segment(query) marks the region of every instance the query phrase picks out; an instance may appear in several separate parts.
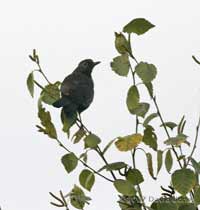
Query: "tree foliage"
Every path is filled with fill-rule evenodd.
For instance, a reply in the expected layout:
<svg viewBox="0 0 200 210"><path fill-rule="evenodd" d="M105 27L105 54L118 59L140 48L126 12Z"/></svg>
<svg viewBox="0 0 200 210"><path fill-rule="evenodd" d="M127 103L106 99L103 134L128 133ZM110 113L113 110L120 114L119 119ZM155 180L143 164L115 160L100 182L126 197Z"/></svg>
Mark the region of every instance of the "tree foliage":
<svg viewBox="0 0 200 210"><path fill-rule="evenodd" d="M121 210L181 210L185 209L190 210L196 209L200 202L200 186L199 182L200 168L200 160L195 160L193 156L195 151L199 133L200 121L198 123L196 129L196 136L193 143L186 140L189 138L185 133L186 121L184 115L180 122L164 121L163 115L157 102L156 93L154 86L154 81L159 71L155 65L143 60L138 61L131 44L131 37L134 35L140 35L144 34L155 27L151 22L142 18L136 18L125 25L120 33L115 33L115 47L118 54L113 58L110 65L113 72L122 77L131 77L133 82L129 84L125 101L128 110L134 119L130 124L133 129L132 133L124 136L113 137L113 140L109 141L103 150L101 147L101 138L88 129L77 115L73 116L69 119L61 112L61 121L63 125L63 132L67 133L68 138L71 138L73 144L84 143L83 152L80 154L76 154L67 147L58 137L49 109L52 103L60 97L60 84L59 80L51 84L41 67L38 54L33 49L33 54L29 56L38 68L29 74L27 80L27 87L32 97L35 97L35 86L41 89L38 101L38 115L41 124L37 125L38 131L48 135L48 137L53 139L65 150L66 154L61 157L61 162L67 172L66 176L76 170L78 170L78 163L83 167L79 177L79 187L78 183L64 196L61 190L59 197L52 193L49 194L56 200L50 203L56 207L63 207L66 209L73 207L77 209L83 209L92 199L85 194L93 191L92 190L97 177L102 178L111 183L119 197L118 203ZM149 206L146 204L141 187L141 183L145 183L148 175L155 181L159 182L159 174L161 170L171 177L169 185L169 189L162 187L160 198L155 201ZM103 162L102 167L98 170L94 169L95 163L91 164L86 163L91 151L96 152L98 156ZM147 174L143 175L140 162L136 157L138 150L144 151L144 158L146 165ZM105 156L105 152L108 156L109 150L114 147L118 153L116 162L109 163ZM34 72L39 72L43 76L47 83L45 87L39 84L34 78ZM130 156L131 161L128 163L120 161L120 153L123 152ZM145 87L149 97L146 99L142 98L141 85ZM165 139L160 138L158 134L158 129L163 129L166 135ZM191 147L191 153L183 153L182 147ZM160 120L160 127L155 127L154 122ZM199 66L200 62L193 56L194 60ZM70 129L77 126L79 130ZM165 148L160 147L164 143ZM164 162L165 167L162 167Z"/></svg>

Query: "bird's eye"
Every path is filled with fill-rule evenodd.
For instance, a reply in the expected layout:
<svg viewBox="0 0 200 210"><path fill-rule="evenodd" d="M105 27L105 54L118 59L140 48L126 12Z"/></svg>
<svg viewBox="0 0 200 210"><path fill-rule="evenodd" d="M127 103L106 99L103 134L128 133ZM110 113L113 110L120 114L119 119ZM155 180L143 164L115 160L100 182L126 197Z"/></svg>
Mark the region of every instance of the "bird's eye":
<svg viewBox="0 0 200 210"><path fill-rule="evenodd" d="M84 67L87 67L88 65L87 61L86 63L85 61L83 64Z"/></svg>

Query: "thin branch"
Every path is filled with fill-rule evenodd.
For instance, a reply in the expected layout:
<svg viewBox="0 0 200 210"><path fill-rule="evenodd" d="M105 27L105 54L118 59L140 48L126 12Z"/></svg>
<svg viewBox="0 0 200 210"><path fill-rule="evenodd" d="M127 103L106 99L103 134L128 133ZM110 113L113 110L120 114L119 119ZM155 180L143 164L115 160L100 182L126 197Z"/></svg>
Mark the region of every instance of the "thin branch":
<svg viewBox="0 0 200 210"><path fill-rule="evenodd" d="M97 152L100 156L106 165L107 167L109 165L102 152L99 146L98 145L96 150ZM114 180L116 180L117 179L113 171L111 170L110 172Z"/></svg>
<svg viewBox="0 0 200 210"><path fill-rule="evenodd" d="M146 206L142 192L142 191L139 184L137 184L137 187L140 199L141 199L142 205L144 209L145 210L147 210ZM133 168L137 169L136 168L135 157L136 152L136 148L135 147L132 154ZM139 123L138 116L136 116L136 122L135 133L138 133L138 129Z"/></svg>
<svg viewBox="0 0 200 210"><path fill-rule="evenodd" d="M198 122L198 123L196 127L196 133L195 140L190 156L189 154L189 158L188 158L186 166L188 165L191 159L190 159L193 155L197 146L196 147L197 143L199 134L200 122L200 116Z"/></svg>
<svg viewBox="0 0 200 210"><path fill-rule="evenodd" d="M166 133L168 138L170 138L170 137L169 133L165 124L159 108L156 100L156 97L153 97L153 101L157 111L159 117ZM179 157L173 145L172 144L172 149L177 159L178 163L180 167L180 168L184 168L183 167L179 159Z"/></svg>
<svg viewBox="0 0 200 210"><path fill-rule="evenodd" d="M79 161L86 167L92 171L96 174L100 176L110 182L112 182L114 181L110 179L101 174L97 171L91 167L86 163L79 158L77 156L77 160ZM60 146L68 152L71 153L71 151L64 145L63 144L59 139L56 139L57 143L58 141L59 146Z"/></svg>
<svg viewBox="0 0 200 210"><path fill-rule="evenodd" d="M98 148L94 150L99 154L99 155L107 166L109 165L105 157L104 156L104 155L99 146L96 147ZM79 119L76 120L79 122L80 122L82 127L90 134L92 133L83 123L81 117L79 113ZM113 171L110 171L111 174L114 180L116 180L116 177Z"/></svg>
<svg viewBox="0 0 200 210"><path fill-rule="evenodd" d="M77 158L82 164L91 170L95 173L111 182L112 182L114 181L104 176L98 172L96 171L88 165L83 161L81 159ZM76 124L79 128L82 127L89 133L91 133L87 127L83 124L81 118L79 114L79 118L81 119L78 119L76 120L82 124L80 126L76 121ZM97 150L96 150L97 152L103 160L107 166L108 164L108 163L104 156L99 147L98 146L99 151ZM66 148L61 142L59 139L56 139L60 146L64 148L66 151L71 152L71 151ZM44 87L38 83L38 82L34 80L34 83L40 88L45 91ZM110 171L111 174L114 179L116 180L116 178L113 172L114 171Z"/></svg>
<svg viewBox="0 0 200 210"><path fill-rule="evenodd" d="M46 89L35 80L34 79L34 83L41 89L44 90Z"/></svg>
<svg viewBox="0 0 200 210"><path fill-rule="evenodd" d="M38 64L39 71L43 76L48 83L51 84L51 82L50 82L45 74L42 69L40 64L38 63L40 62L36 62L37 66Z"/></svg>
<svg viewBox="0 0 200 210"><path fill-rule="evenodd" d="M139 184L137 184L138 191L140 199L141 199L142 203L141 203L144 209L145 210L147 210L145 203L144 198L142 194L142 191ZM133 168L136 169L135 157L136 149L134 149L132 154Z"/></svg>

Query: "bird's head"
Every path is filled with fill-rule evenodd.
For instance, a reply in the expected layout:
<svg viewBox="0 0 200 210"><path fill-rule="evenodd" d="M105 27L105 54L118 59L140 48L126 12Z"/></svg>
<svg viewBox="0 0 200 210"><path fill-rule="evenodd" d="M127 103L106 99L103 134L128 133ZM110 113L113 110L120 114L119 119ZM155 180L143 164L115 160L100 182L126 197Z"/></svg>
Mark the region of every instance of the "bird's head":
<svg viewBox="0 0 200 210"><path fill-rule="evenodd" d="M78 70L78 71L87 75L90 76L94 67L100 63L99 61L95 62L91 59L86 59L82 61L79 63L77 70Z"/></svg>

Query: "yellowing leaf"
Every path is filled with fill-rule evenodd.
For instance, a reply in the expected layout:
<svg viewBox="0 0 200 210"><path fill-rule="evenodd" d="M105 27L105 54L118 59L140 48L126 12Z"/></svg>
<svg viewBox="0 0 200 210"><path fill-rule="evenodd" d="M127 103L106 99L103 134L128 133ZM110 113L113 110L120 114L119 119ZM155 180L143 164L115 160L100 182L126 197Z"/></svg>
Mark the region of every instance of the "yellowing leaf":
<svg viewBox="0 0 200 210"><path fill-rule="evenodd" d="M130 135L123 137L119 137L117 141L116 140L115 144L119 151L129 151L137 147L138 144L142 141L143 137L141 134L132 134L134 135Z"/></svg>
<svg viewBox="0 0 200 210"><path fill-rule="evenodd" d="M184 143L188 145L190 145L190 143L186 141L187 137L186 135L182 134L178 134L176 137L170 138L163 142L167 145L179 146L183 143Z"/></svg>

